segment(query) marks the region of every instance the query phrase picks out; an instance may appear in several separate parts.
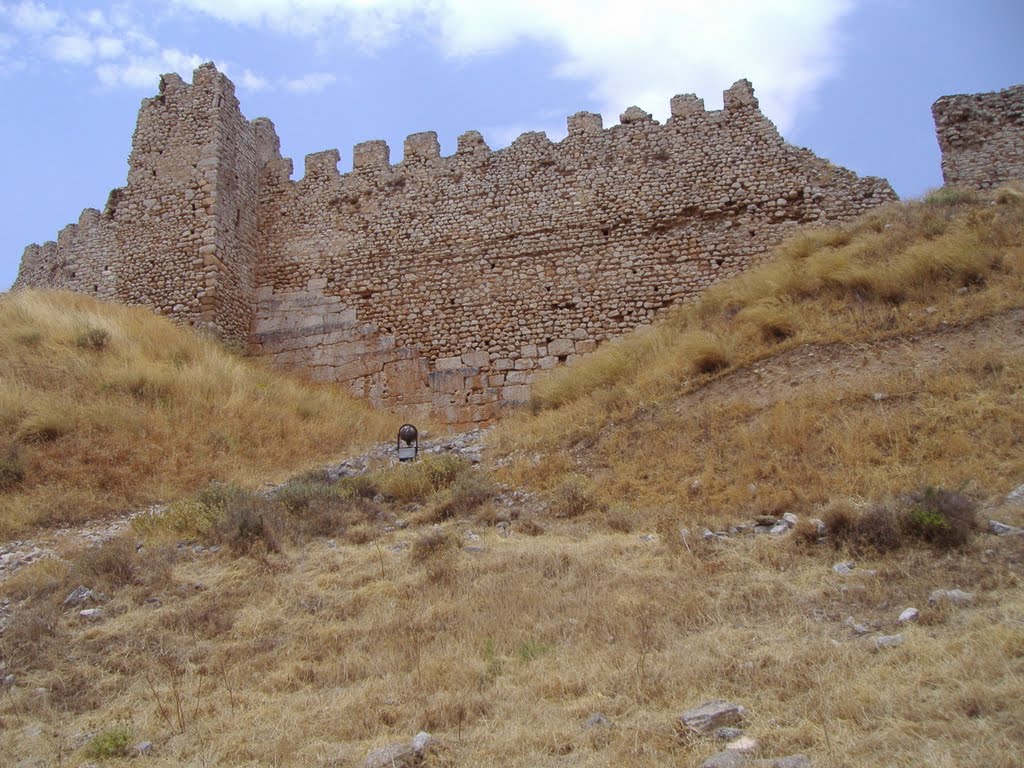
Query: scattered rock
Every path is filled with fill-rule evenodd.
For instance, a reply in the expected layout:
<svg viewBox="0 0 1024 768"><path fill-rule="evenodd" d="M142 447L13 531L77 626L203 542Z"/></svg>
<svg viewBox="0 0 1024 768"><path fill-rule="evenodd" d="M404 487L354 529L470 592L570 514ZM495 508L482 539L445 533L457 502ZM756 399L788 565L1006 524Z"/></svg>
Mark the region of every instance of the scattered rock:
<svg viewBox="0 0 1024 768"><path fill-rule="evenodd" d="M992 534L999 535L1024 535L1024 528L1015 527L993 520L989 520L989 530Z"/></svg>
<svg viewBox="0 0 1024 768"><path fill-rule="evenodd" d="M972 603L975 597L973 593L968 592L957 589L947 590L939 589L933 591L928 597L929 604L937 604L943 601L947 601L953 605L966 605Z"/></svg>
<svg viewBox="0 0 1024 768"><path fill-rule="evenodd" d="M812 768L812 763L806 756L799 754L780 758L758 759L750 757L744 753L726 750L708 758L701 764L700 768Z"/></svg>
<svg viewBox="0 0 1024 768"><path fill-rule="evenodd" d="M730 726L718 727L714 732L714 738L719 741L731 742L743 736L744 735L742 729Z"/></svg>
<svg viewBox="0 0 1024 768"><path fill-rule="evenodd" d="M95 601L95 594L93 590L83 585L79 585L63 600L63 607L77 607L88 601Z"/></svg>
<svg viewBox="0 0 1024 768"><path fill-rule="evenodd" d="M755 525L772 527L780 521L777 517L770 515L757 515L754 519Z"/></svg>
<svg viewBox="0 0 1024 768"><path fill-rule="evenodd" d="M844 621L845 626L849 626L855 635L860 636L870 633L872 631L870 627L864 624L860 624L851 616Z"/></svg>
<svg viewBox="0 0 1024 768"><path fill-rule="evenodd" d="M369 753L365 762L365 768L414 768L422 764L422 757L414 750L410 744L402 743L393 743L376 749Z"/></svg>
<svg viewBox="0 0 1024 768"><path fill-rule="evenodd" d="M1005 498L1005 502L1008 504L1020 505L1024 505L1024 484L1022 484L1009 493Z"/></svg>
<svg viewBox="0 0 1024 768"><path fill-rule="evenodd" d="M920 614L919 610L913 607L909 607L901 612L897 620L899 624L903 624L915 622L919 619Z"/></svg>
<svg viewBox="0 0 1024 768"><path fill-rule="evenodd" d="M900 646L904 641L903 635L899 634L895 635L887 635L879 636L874 639L874 644L875 650L883 650Z"/></svg>
<svg viewBox="0 0 1024 768"><path fill-rule="evenodd" d="M700 768L743 768L749 764L744 755L744 754L733 751L723 751L711 756L701 763Z"/></svg>
<svg viewBox="0 0 1024 768"><path fill-rule="evenodd" d="M584 723L584 728L588 730L596 728L609 728L613 725L611 721L605 714L597 712L590 715Z"/></svg>
<svg viewBox="0 0 1024 768"><path fill-rule="evenodd" d="M679 720L682 726L688 731L702 734L710 733L719 727L737 725L742 722L745 712L741 706L721 700L713 700L680 714Z"/></svg>
<svg viewBox="0 0 1024 768"><path fill-rule="evenodd" d="M817 518L813 518L808 521L816 527L817 532L819 536L825 535L827 531L827 526L823 520Z"/></svg>
<svg viewBox="0 0 1024 768"><path fill-rule="evenodd" d="M639 540L644 543L652 543L657 541L657 536L654 534L647 533L649 534L644 534L639 536Z"/></svg>
<svg viewBox="0 0 1024 768"><path fill-rule="evenodd" d="M506 521L500 521L496 524L496 528L499 536L504 537L508 537L511 532L511 526L510 522Z"/></svg>
<svg viewBox="0 0 1024 768"><path fill-rule="evenodd" d="M855 568L855 564L851 562L841 562L833 565L832 569L836 574L845 576L851 574Z"/></svg>
<svg viewBox="0 0 1024 768"><path fill-rule="evenodd" d="M135 744L132 750L135 755L142 756L149 755L153 752L154 746L152 742L148 741L143 741Z"/></svg>
<svg viewBox="0 0 1024 768"><path fill-rule="evenodd" d="M725 750L742 753L751 753L757 751L760 746L759 742L754 738L747 736L742 736L730 742L725 746Z"/></svg>
<svg viewBox="0 0 1024 768"><path fill-rule="evenodd" d="M79 616L84 619L91 621L97 621L101 619L103 615L103 609L98 607L96 608L90 608L79 611Z"/></svg>
<svg viewBox="0 0 1024 768"><path fill-rule="evenodd" d="M781 535L786 533L790 530L790 526L784 521L778 523L771 528L769 532L772 535Z"/></svg>
<svg viewBox="0 0 1024 768"><path fill-rule="evenodd" d="M788 512L783 515L783 521L791 528L795 526L799 522L799 518L795 513Z"/></svg>

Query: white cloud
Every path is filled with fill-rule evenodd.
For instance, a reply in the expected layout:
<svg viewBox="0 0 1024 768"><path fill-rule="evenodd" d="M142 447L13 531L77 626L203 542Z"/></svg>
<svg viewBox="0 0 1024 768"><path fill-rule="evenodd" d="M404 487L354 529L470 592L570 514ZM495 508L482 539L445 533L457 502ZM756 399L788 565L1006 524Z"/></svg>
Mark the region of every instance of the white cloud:
<svg viewBox="0 0 1024 768"><path fill-rule="evenodd" d="M50 9L43 4L29 0L12 6L6 9L12 24L18 30L31 33L45 33L56 29L63 16L61 12Z"/></svg>
<svg viewBox="0 0 1024 768"><path fill-rule="evenodd" d="M349 41L365 47L379 47L394 41L399 33L431 34L446 53L457 58L500 51L525 38L554 46L562 58L555 74L588 81L593 96L601 102L607 123L612 123L622 109L635 103L662 118L667 115L669 98L677 92L697 92L712 108L720 103L718 94L742 76L752 79L765 112L785 128L813 97L814 89L832 72L837 45L836 22L853 7L854 0L737 0L726 2L704 0L468 0L173 0L177 6L227 21L268 27L325 40L343 27Z"/></svg>
<svg viewBox="0 0 1024 768"><path fill-rule="evenodd" d="M80 64L88 64L93 60L95 53L95 48L91 40L83 35L72 34L70 35L56 35L49 38L49 51L51 56L58 61Z"/></svg>
<svg viewBox="0 0 1024 768"><path fill-rule="evenodd" d="M239 84L244 88L253 91L259 91L267 88L271 85L266 78L247 69L242 72Z"/></svg>
<svg viewBox="0 0 1024 768"><path fill-rule="evenodd" d="M285 80L284 85L285 89L293 93L299 93L299 94L320 92L337 81L337 76L327 73L309 73L297 79Z"/></svg>
<svg viewBox="0 0 1024 768"><path fill-rule="evenodd" d="M124 53L126 49L124 42L117 38L105 36L101 36L94 41L95 50L98 57L107 59L116 58Z"/></svg>
<svg viewBox="0 0 1024 768"><path fill-rule="evenodd" d="M199 55L185 53L174 48L162 50L158 55L141 57L131 56L124 61L100 65L96 69L96 74L102 84L109 87L124 86L152 89L162 74L170 72L189 73L204 61Z"/></svg>

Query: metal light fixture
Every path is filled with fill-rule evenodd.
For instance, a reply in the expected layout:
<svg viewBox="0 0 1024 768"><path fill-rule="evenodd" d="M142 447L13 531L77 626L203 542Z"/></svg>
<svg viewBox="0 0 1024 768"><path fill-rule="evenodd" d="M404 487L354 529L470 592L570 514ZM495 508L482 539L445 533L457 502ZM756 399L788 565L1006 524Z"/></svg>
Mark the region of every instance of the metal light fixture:
<svg viewBox="0 0 1024 768"><path fill-rule="evenodd" d="M403 424L398 431L397 446L398 458L400 462L412 461L417 457L418 451L418 432L415 426L411 424Z"/></svg>

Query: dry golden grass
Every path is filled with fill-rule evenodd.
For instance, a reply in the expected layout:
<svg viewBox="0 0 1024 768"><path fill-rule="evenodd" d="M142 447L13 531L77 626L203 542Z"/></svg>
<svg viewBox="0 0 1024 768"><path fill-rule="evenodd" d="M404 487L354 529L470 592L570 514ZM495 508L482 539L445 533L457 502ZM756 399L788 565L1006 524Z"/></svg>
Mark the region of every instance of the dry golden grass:
<svg viewBox="0 0 1024 768"><path fill-rule="evenodd" d="M1024 195L1012 187L988 194L937 194L928 201L889 205L840 228L802 231L787 242L761 267L710 289L694 304L679 309L660 324L606 345L579 365L558 371L533 387L534 412L565 406L583 398L624 406L666 396L702 383L701 374L712 373L727 364L743 365L801 344L839 342L903 335L954 321L960 323L1022 305L1021 285L1024 276ZM922 318L922 311L930 306L937 311Z"/></svg>
<svg viewBox="0 0 1024 768"><path fill-rule="evenodd" d="M21 481L0 489L0 534L6 535L30 525L71 522L151 502L174 498L214 480L251 484L265 482L390 434L394 419L375 413L333 387L307 383L263 369L144 310L107 305L76 295L23 292L0 295L0 457L15 444L25 473Z"/></svg>
<svg viewBox="0 0 1024 768"><path fill-rule="evenodd" d="M744 705L763 758L803 752L820 768L1024 765L1024 539L973 532L962 546L893 525L884 540L864 528L893 510L929 526L900 495L934 485L978 499L1000 496L1024 480L1023 198L1007 189L991 196L945 191L922 203L892 207L839 230L807 232L784 246L776 263L719 288L669 321L622 340L539 388L536 409L498 427L487 472L441 458L330 485L311 475L299 478L271 500L214 487L135 527L134 538L26 567L1 585L12 606L0 650L15 685L0 692L0 752L9 760L75 765L129 741L153 741L149 765L358 766L372 748L428 730L442 741L427 766L693 766L720 748L709 740L679 737L675 721L682 710L719 697ZM679 531L749 522L751 515L789 511L846 520L851 531L824 543L806 523L789 537L743 535L710 543ZM50 439L16 386L0 390L0 424L9 434L35 423L26 450L41 451L74 438L84 417L72 412L72 429ZM118 397L159 404L175 387L158 377L104 377ZM109 592L102 621L88 622L60 602L82 582ZM977 595L968 606L928 605L931 590L957 587ZM74 346L86 363L117 345L88 334ZM1011 525L1024 525L1024 507L982 509ZM904 644L876 653L872 638L898 632ZM969 530L964 498L939 495ZM922 611L918 623L899 627L896 616L909 605ZM176 546L179 539L222 546L216 554ZM495 483L530 494L494 499ZM831 566L849 558L859 567L843 578ZM584 727L597 711L611 720L611 727ZM847 618L873 629L865 638L853 634ZM111 756L108 766L138 762Z"/></svg>
<svg viewBox="0 0 1024 768"><path fill-rule="evenodd" d="M1009 489L1024 476L1020 437L1024 432L1024 366L1018 321L985 332L984 318L1007 318L1024 305L1024 204L1009 191L993 195L941 196L937 201L891 206L840 229L802 233L781 247L775 262L719 286L663 323L606 346L591 357L537 385L533 416L509 419L496 430L495 446L516 459L501 472L506 481L549 492L566 476L583 471L596 483L602 499L652 511L670 507L684 520L771 510L780 506L807 508L837 496L873 497L907 491L924 484L967 485L986 492ZM906 336L934 334L936 349L908 358L900 350ZM978 325L969 341L956 346L957 329ZM841 361L859 354L856 368Z"/></svg>
<svg viewBox="0 0 1024 768"><path fill-rule="evenodd" d="M5 655L19 682L0 703L0 747L9 759L80 760L86 749L73 735L121 728L157 746L147 765L359 765L371 747L428 729L445 744L429 765L472 766L616 765L629 766L694 765L717 748L708 740L679 740L673 722L682 710L713 698L730 698L748 708L747 730L762 742L762 755L809 754L817 766L1019 765L1024 756L1020 701L1024 700L1024 602L1020 588L1020 543L1000 539L945 556L913 549L860 562L877 575L839 578L829 569L837 554L763 536L714 546L694 541L689 548L641 542L636 535L574 535L569 522L541 537L484 535L475 554L456 548L466 526L450 522L438 530L388 533L383 546L327 546L323 539L265 558L145 550L128 565L141 573L157 562L170 562L160 577L123 588L106 607L107 619L92 625L57 604L78 579L44 566L20 572L4 591L30 599L3 639ZM847 617L879 627L873 635L903 632L905 645L880 654L843 624ZM926 604L931 589L955 585L978 593L976 605L956 609ZM896 615L909 604L923 611L919 625L896 627ZM584 722L595 711L611 719L612 727L586 730Z"/></svg>

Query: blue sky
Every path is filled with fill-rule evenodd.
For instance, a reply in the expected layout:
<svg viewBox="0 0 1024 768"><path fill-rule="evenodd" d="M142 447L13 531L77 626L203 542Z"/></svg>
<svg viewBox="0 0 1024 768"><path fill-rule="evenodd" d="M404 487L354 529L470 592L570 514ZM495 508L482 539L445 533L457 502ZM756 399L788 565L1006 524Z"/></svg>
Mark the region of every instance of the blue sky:
<svg viewBox="0 0 1024 768"><path fill-rule="evenodd" d="M341 149L343 172L351 166L351 146L366 139L387 139L397 162L405 135L424 130L437 130L444 153L453 153L458 134L480 129L493 149L505 146L522 131L545 130L555 141L565 135L565 116L584 109L601 112L608 127L633 103L664 119L671 95L694 91L712 108L721 107L721 91L742 77L752 80L763 110L789 140L860 173L886 176L903 197L917 196L942 182L929 105L942 94L998 90L1024 81L1024 2L1020 0L679 0L186 0L95 2L0 0L0 139L5 150L0 198L0 291L12 284L24 245L51 239L85 207L102 208L111 189L125 183L132 131L140 100L156 93L159 74L176 70L188 80L195 65L211 59L235 81L245 115L271 117L300 175L304 154L334 147Z"/></svg>

